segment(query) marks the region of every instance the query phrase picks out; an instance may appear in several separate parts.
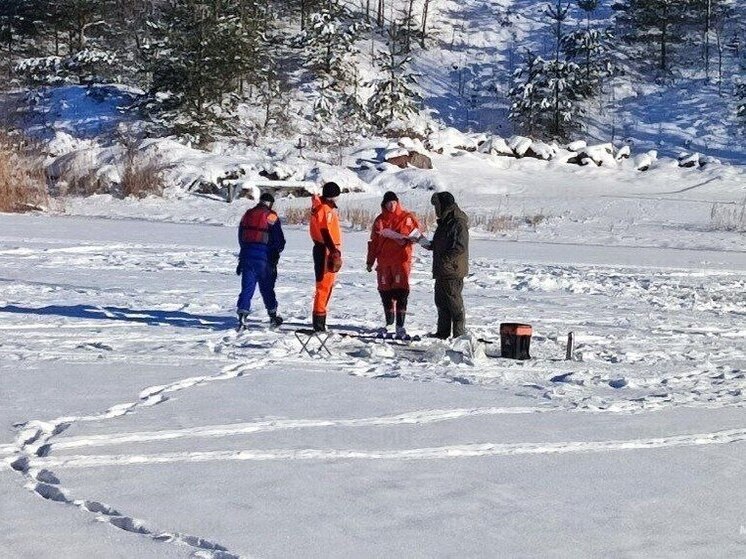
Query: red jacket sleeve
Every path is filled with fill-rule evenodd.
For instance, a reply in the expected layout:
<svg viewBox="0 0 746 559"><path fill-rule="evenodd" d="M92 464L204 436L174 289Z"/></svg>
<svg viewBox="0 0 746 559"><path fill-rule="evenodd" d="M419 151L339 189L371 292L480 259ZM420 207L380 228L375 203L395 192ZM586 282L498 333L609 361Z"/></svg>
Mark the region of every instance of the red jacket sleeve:
<svg viewBox="0 0 746 559"><path fill-rule="evenodd" d="M380 223L380 218L376 218L373 225L370 239L368 243L367 259L366 260L367 266L373 267L380 251L380 244L382 239L378 232L381 228Z"/></svg>

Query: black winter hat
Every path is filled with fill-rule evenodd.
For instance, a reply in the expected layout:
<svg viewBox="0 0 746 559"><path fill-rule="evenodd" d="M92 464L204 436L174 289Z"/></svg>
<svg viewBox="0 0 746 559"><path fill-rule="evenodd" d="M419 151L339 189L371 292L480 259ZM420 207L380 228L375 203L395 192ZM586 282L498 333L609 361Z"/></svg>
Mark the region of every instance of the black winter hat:
<svg viewBox="0 0 746 559"><path fill-rule="evenodd" d="M386 205L389 202L394 201L398 202L399 201L398 197L395 193L391 191L387 191L384 195L381 204L382 207Z"/></svg>
<svg viewBox="0 0 746 559"><path fill-rule="evenodd" d="M271 205L274 204L275 200L274 196L270 193L269 192L265 192L261 194L259 198L259 202L263 202L268 203Z"/></svg>
<svg viewBox="0 0 746 559"><path fill-rule="evenodd" d="M322 197L327 198L335 198L339 196L341 192L340 187L334 182L328 182L323 185L322 190Z"/></svg>

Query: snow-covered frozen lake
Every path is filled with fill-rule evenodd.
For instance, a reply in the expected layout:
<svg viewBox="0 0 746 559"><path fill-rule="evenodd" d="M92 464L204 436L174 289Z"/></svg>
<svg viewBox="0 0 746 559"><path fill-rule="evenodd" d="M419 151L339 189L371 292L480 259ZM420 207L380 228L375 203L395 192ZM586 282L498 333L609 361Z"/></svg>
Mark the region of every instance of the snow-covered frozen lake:
<svg viewBox="0 0 746 559"><path fill-rule="evenodd" d="M249 557L742 556L746 551L744 390L746 386L746 255L726 233L712 248L573 242L554 238L474 240L471 275L465 289L469 328L479 337L496 339L500 321L525 321L533 324L532 361L518 362L491 357L493 344L465 356L448 345L423 341L416 350L334 337L331 357L303 358L293 334L256 328L237 336L232 312L239 282L234 274L235 233L232 227L79 217L1 215L0 220L0 498L0 555L6 557ZM373 277L364 271L365 232L345 236L346 263L331 305L330 324L346 328L374 328L381 319ZM309 241L304 230L291 229L277 291L288 326L307 323L313 283ZM409 329L423 333L433 328L429 256L417 254ZM576 362L564 361L566 332L577 333ZM256 324L265 320L257 301Z"/></svg>

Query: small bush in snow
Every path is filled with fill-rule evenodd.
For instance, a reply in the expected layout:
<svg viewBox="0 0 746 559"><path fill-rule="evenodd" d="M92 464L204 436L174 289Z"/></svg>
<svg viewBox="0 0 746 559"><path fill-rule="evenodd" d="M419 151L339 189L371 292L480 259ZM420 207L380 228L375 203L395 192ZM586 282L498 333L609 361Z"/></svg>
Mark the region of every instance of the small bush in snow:
<svg viewBox="0 0 746 559"><path fill-rule="evenodd" d="M92 168L81 174L75 169L71 168L66 170L61 176L57 177L56 185L57 191L53 193L54 195L67 196L75 196L86 197L94 195L110 193L110 189L111 185L105 177Z"/></svg>
<svg viewBox="0 0 746 559"><path fill-rule="evenodd" d="M513 230L525 225L535 228L546 219L547 216L541 213L530 215L519 216L495 212L487 215L477 215L470 219L471 225L486 232L495 233L503 232Z"/></svg>
<svg viewBox="0 0 746 559"><path fill-rule="evenodd" d="M372 225L379 212L378 209L372 209L355 206L346 207L346 205L339 208L340 221L347 227L357 230L368 230ZM282 224L289 225L307 225L310 214L310 210L306 207L291 206L286 208L281 214ZM417 217L423 232L434 230L436 219L435 214L431 208L425 212L418 212Z"/></svg>
<svg viewBox="0 0 746 559"><path fill-rule="evenodd" d="M150 195L161 196L164 189L164 181L161 167L156 163L152 161L143 159L133 156L128 156L126 160L121 179L121 188L123 197L130 197L143 198Z"/></svg>
<svg viewBox="0 0 746 559"><path fill-rule="evenodd" d="M305 207L287 207L281 214L282 223L286 225L303 225L308 224L310 210Z"/></svg>
<svg viewBox="0 0 746 559"><path fill-rule="evenodd" d="M22 212L41 209L48 203L45 174L42 165L41 160L30 155L18 144L5 135L0 135L0 212Z"/></svg>
<svg viewBox="0 0 746 559"><path fill-rule="evenodd" d="M717 203L713 204L711 211L711 222L715 230L727 231L746 232L746 198L740 205L736 204Z"/></svg>

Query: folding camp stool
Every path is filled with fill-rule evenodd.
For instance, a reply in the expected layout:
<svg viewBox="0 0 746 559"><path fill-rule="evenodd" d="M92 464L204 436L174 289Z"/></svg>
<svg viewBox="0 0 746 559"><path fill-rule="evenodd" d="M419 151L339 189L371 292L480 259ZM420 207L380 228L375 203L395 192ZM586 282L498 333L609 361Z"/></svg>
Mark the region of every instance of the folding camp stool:
<svg viewBox="0 0 746 559"><path fill-rule="evenodd" d="M301 349L299 353L305 352L310 356L314 355L313 350L309 349L309 345L314 339L318 342L319 346L315 353L318 353L325 349L329 356L332 356L332 352L325 346L333 333L326 331L317 331L310 329L299 329L294 332L295 336L301 344Z"/></svg>

